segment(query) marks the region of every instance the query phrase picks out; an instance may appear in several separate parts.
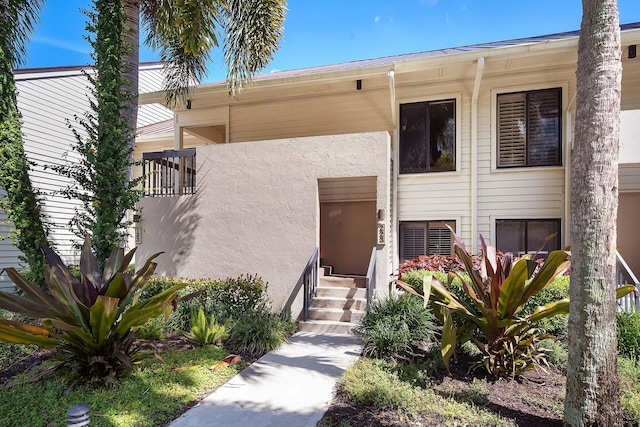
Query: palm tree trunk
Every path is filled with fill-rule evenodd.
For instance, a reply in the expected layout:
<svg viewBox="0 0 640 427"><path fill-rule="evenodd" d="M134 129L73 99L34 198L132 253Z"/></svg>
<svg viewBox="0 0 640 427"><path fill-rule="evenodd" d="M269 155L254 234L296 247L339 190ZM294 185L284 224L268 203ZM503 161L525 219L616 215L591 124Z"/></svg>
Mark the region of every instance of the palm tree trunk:
<svg viewBox="0 0 640 427"><path fill-rule="evenodd" d="M616 223L618 200L618 150L621 83L621 51L617 4L616 0L583 0L583 14L578 52L575 140L571 164L571 242L572 257L569 328L569 357L564 422L568 426L620 426L621 422L617 370L615 308Z"/></svg>
<svg viewBox="0 0 640 427"><path fill-rule="evenodd" d="M125 13L127 17L126 24L128 28L127 39L129 49L123 59L125 63L123 77L128 80L130 85L128 91L133 95L129 102L129 108L122 113L125 115L133 136L137 127L138 101L139 79L139 33L140 11L140 0L124 0L124 5ZM133 149L135 142L134 135L128 145Z"/></svg>

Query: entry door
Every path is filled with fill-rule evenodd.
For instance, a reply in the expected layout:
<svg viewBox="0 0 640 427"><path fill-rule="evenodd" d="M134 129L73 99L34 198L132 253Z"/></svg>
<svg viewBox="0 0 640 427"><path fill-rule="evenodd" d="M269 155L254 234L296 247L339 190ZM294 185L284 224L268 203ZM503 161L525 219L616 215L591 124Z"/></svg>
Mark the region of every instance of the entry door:
<svg viewBox="0 0 640 427"><path fill-rule="evenodd" d="M377 215L376 188L376 177L359 177L357 178L348 178L319 180L320 216L320 255L323 265L331 266L333 274L358 275L366 275L372 248L376 245Z"/></svg>

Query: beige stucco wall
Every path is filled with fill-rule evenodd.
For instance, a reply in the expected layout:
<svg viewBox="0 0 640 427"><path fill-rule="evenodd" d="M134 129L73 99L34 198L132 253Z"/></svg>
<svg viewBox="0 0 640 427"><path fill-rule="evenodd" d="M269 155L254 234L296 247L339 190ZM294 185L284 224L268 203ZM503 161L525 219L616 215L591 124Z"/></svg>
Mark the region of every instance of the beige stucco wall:
<svg viewBox="0 0 640 427"><path fill-rule="evenodd" d="M377 176L377 208L389 211L389 179L390 140L387 132L366 133L237 143L197 147L197 195L160 198L144 198L140 203L143 215L140 225L144 231L137 258L141 262L149 255L158 251L166 251L158 260L157 274L170 276L222 278L247 273L256 273L269 282L269 292L275 310L291 305L294 317L298 315L302 305L301 294L293 293L304 267L319 241L319 220L318 179L366 176ZM386 245L380 245L377 269L378 289L386 291L390 270Z"/></svg>

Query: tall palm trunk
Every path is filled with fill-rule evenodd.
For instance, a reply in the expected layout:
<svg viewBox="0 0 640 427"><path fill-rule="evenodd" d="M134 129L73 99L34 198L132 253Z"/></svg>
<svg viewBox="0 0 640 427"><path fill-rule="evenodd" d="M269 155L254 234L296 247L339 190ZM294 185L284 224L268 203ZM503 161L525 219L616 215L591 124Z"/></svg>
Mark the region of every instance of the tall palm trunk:
<svg viewBox="0 0 640 427"><path fill-rule="evenodd" d="M617 370L615 310L616 223L618 202L618 152L621 81L621 58L620 35L616 0L583 0L583 14L578 52L575 140L571 164L571 232L572 265L570 295L571 301L569 321L569 357L564 421L567 426L620 426L621 422Z"/></svg>
<svg viewBox="0 0 640 427"><path fill-rule="evenodd" d="M139 34L140 12L140 0L123 0L126 17L127 34L126 38L129 48L123 59L124 63L123 77L129 82L128 91L132 95L128 102L129 106L123 113L130 129L132 130L131 135L134 136L137 126L138 102L139 78ZM129 147L133 148L135 143L135 138L133 137L129 143Z"/></svg>

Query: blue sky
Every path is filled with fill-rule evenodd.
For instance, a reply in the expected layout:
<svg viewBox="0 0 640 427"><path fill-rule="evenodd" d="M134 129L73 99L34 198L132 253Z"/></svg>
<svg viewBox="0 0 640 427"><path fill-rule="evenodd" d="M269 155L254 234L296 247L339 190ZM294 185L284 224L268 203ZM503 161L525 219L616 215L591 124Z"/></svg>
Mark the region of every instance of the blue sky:
<svg viewBox="0 0 640 427"><path fill-rule="evenodd" d="M568 31L579 29L582 11L581 0L289 0L284 39L273 61L263 72L286 70L385 56ZM90 47L84 39L86 17L78 9L90 7L90 0L48 0L28 49L28 59L24 67L41 67L88 64ZM640 0L618 0L621 23L640 22ZM209 67L209 75L206 81L224 80L225 72L218 50L214 55L214 61ZM153 61L158 58L149 49L141 49L141 61Z"/></svg>

